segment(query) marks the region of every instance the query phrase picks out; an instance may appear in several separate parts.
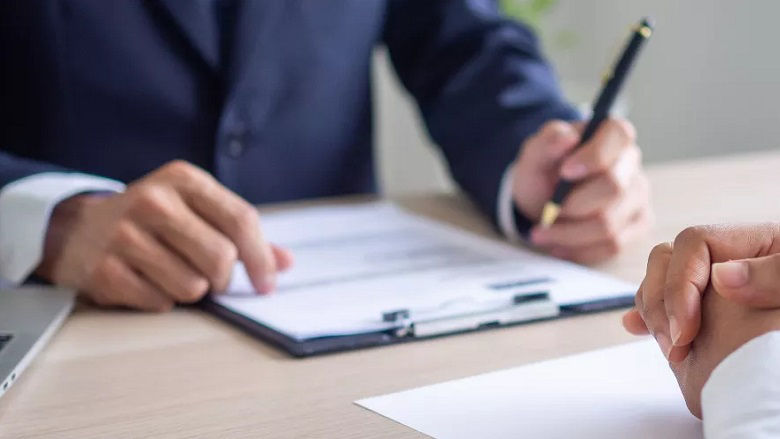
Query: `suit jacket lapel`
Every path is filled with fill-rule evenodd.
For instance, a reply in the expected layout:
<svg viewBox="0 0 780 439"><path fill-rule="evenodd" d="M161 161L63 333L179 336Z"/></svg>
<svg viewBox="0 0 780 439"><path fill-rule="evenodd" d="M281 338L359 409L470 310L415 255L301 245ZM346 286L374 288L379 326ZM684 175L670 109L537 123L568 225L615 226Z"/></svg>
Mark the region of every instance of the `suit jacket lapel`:
<svg viewBox="0 0 780 439"><path fill-rule="evenodd" d="M211 68L217 69L219 65L219 34L211 0L158 0L166 14L174 22L175 26L196 51Z"/></svg>

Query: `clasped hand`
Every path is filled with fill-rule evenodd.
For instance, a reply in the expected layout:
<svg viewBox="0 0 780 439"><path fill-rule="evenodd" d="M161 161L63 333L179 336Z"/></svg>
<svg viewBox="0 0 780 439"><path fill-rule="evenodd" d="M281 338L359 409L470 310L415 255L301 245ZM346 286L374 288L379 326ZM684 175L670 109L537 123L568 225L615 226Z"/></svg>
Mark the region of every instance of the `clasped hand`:
<svg viewBox="0 0 780 439"><path fill-rule="evenodd" d="M748 341L771 330L780 329L780 223L728 226L699 226L686 229L672 242L657 245L650 254L645 277L635 297L635 307L624 316L623 323L627 330L635 334L652 334L672 366L691 412L701 417L701 390L715 367L727 356Z"/></svg>

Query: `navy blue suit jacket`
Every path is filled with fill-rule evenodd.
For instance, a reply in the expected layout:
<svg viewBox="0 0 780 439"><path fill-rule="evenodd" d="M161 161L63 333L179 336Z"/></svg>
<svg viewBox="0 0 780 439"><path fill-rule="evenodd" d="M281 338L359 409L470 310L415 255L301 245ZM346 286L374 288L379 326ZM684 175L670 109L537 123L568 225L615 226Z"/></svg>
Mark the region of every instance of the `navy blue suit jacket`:
<svg viewBox="0 0 780 439"><path fill-rule="evenodd" d="M370 62L373 47L385 43L400 79L418 103L430 134L443 151L455 180L488 213L493 214L501 175L524 139L550 119L576 116L560 95L551 67L546 64L530 29L501 17L493 0L235 0L233 8L216 15L213 2L199 0L5 0L0 3L0 186L28 175L51 170L86 172L129 182L173 159L184 159L211 171L219 180L251 202L256 203L374 191Z"/></svg>

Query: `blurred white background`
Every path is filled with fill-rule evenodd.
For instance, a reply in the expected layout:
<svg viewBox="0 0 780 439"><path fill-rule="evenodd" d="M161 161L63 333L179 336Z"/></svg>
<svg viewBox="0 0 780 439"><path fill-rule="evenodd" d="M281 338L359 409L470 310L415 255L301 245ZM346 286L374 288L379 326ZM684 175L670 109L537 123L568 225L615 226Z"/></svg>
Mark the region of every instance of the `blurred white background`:
<svg viewBox="0 0 780 439"><path fill-rule="evenodd" d="M637 127L646 162L775 148L780 146L780 58L776 23L780 13L780 2L776 0L731 1L727 0L656 0L652 1L598 0L584 1L560 0L542 23L542 35L547 54L555 65L568 96L575 103L589 102L598 90L601 75L614 58L624 42L630 26L645 14L655 18L657 31L642 56L625 95L630 117ZM412 101L400 88L382 50L377 50L375 67L378 161L381 188L389 195L453 189L436 148L429 141ZM562 33L573 35L573 42L561 45L559 38Z"/></svg>

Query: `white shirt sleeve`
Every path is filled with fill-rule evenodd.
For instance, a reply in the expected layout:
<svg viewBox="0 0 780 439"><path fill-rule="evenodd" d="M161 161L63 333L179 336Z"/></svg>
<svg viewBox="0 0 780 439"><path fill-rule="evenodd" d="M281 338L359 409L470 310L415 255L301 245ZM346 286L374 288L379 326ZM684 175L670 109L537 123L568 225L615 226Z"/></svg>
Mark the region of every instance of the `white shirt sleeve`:
<svg viewBox="0 0 780 439"><path fill-rule="evenodd" d="M61 201L80 193L98 191L122 192L126 186L120 182L105 178L85 174L52 172L35 174L9 183L0 190L0 279L6 283L18 284L26 279L40 262L42 257L44 242L50 216L55 206Z"/></svg>
<svg viewBox="0 0 780 439"><path fill-rule="evenodd" d="M512 192L514 163L511 163L504 172L500 185L497 204L497 216L499 228L509 242L514 243L520 242L521 238L516 226L513 211L513 199Z"/></svg>
<svg viewBox="0 0 780 439"><path fill-rule="evenodd" d="M702 414L705 439L738 439L746 438L759 439L780 437L780 331L774 331L753 339L728 356L716 367L702 390Z"/></svg>

